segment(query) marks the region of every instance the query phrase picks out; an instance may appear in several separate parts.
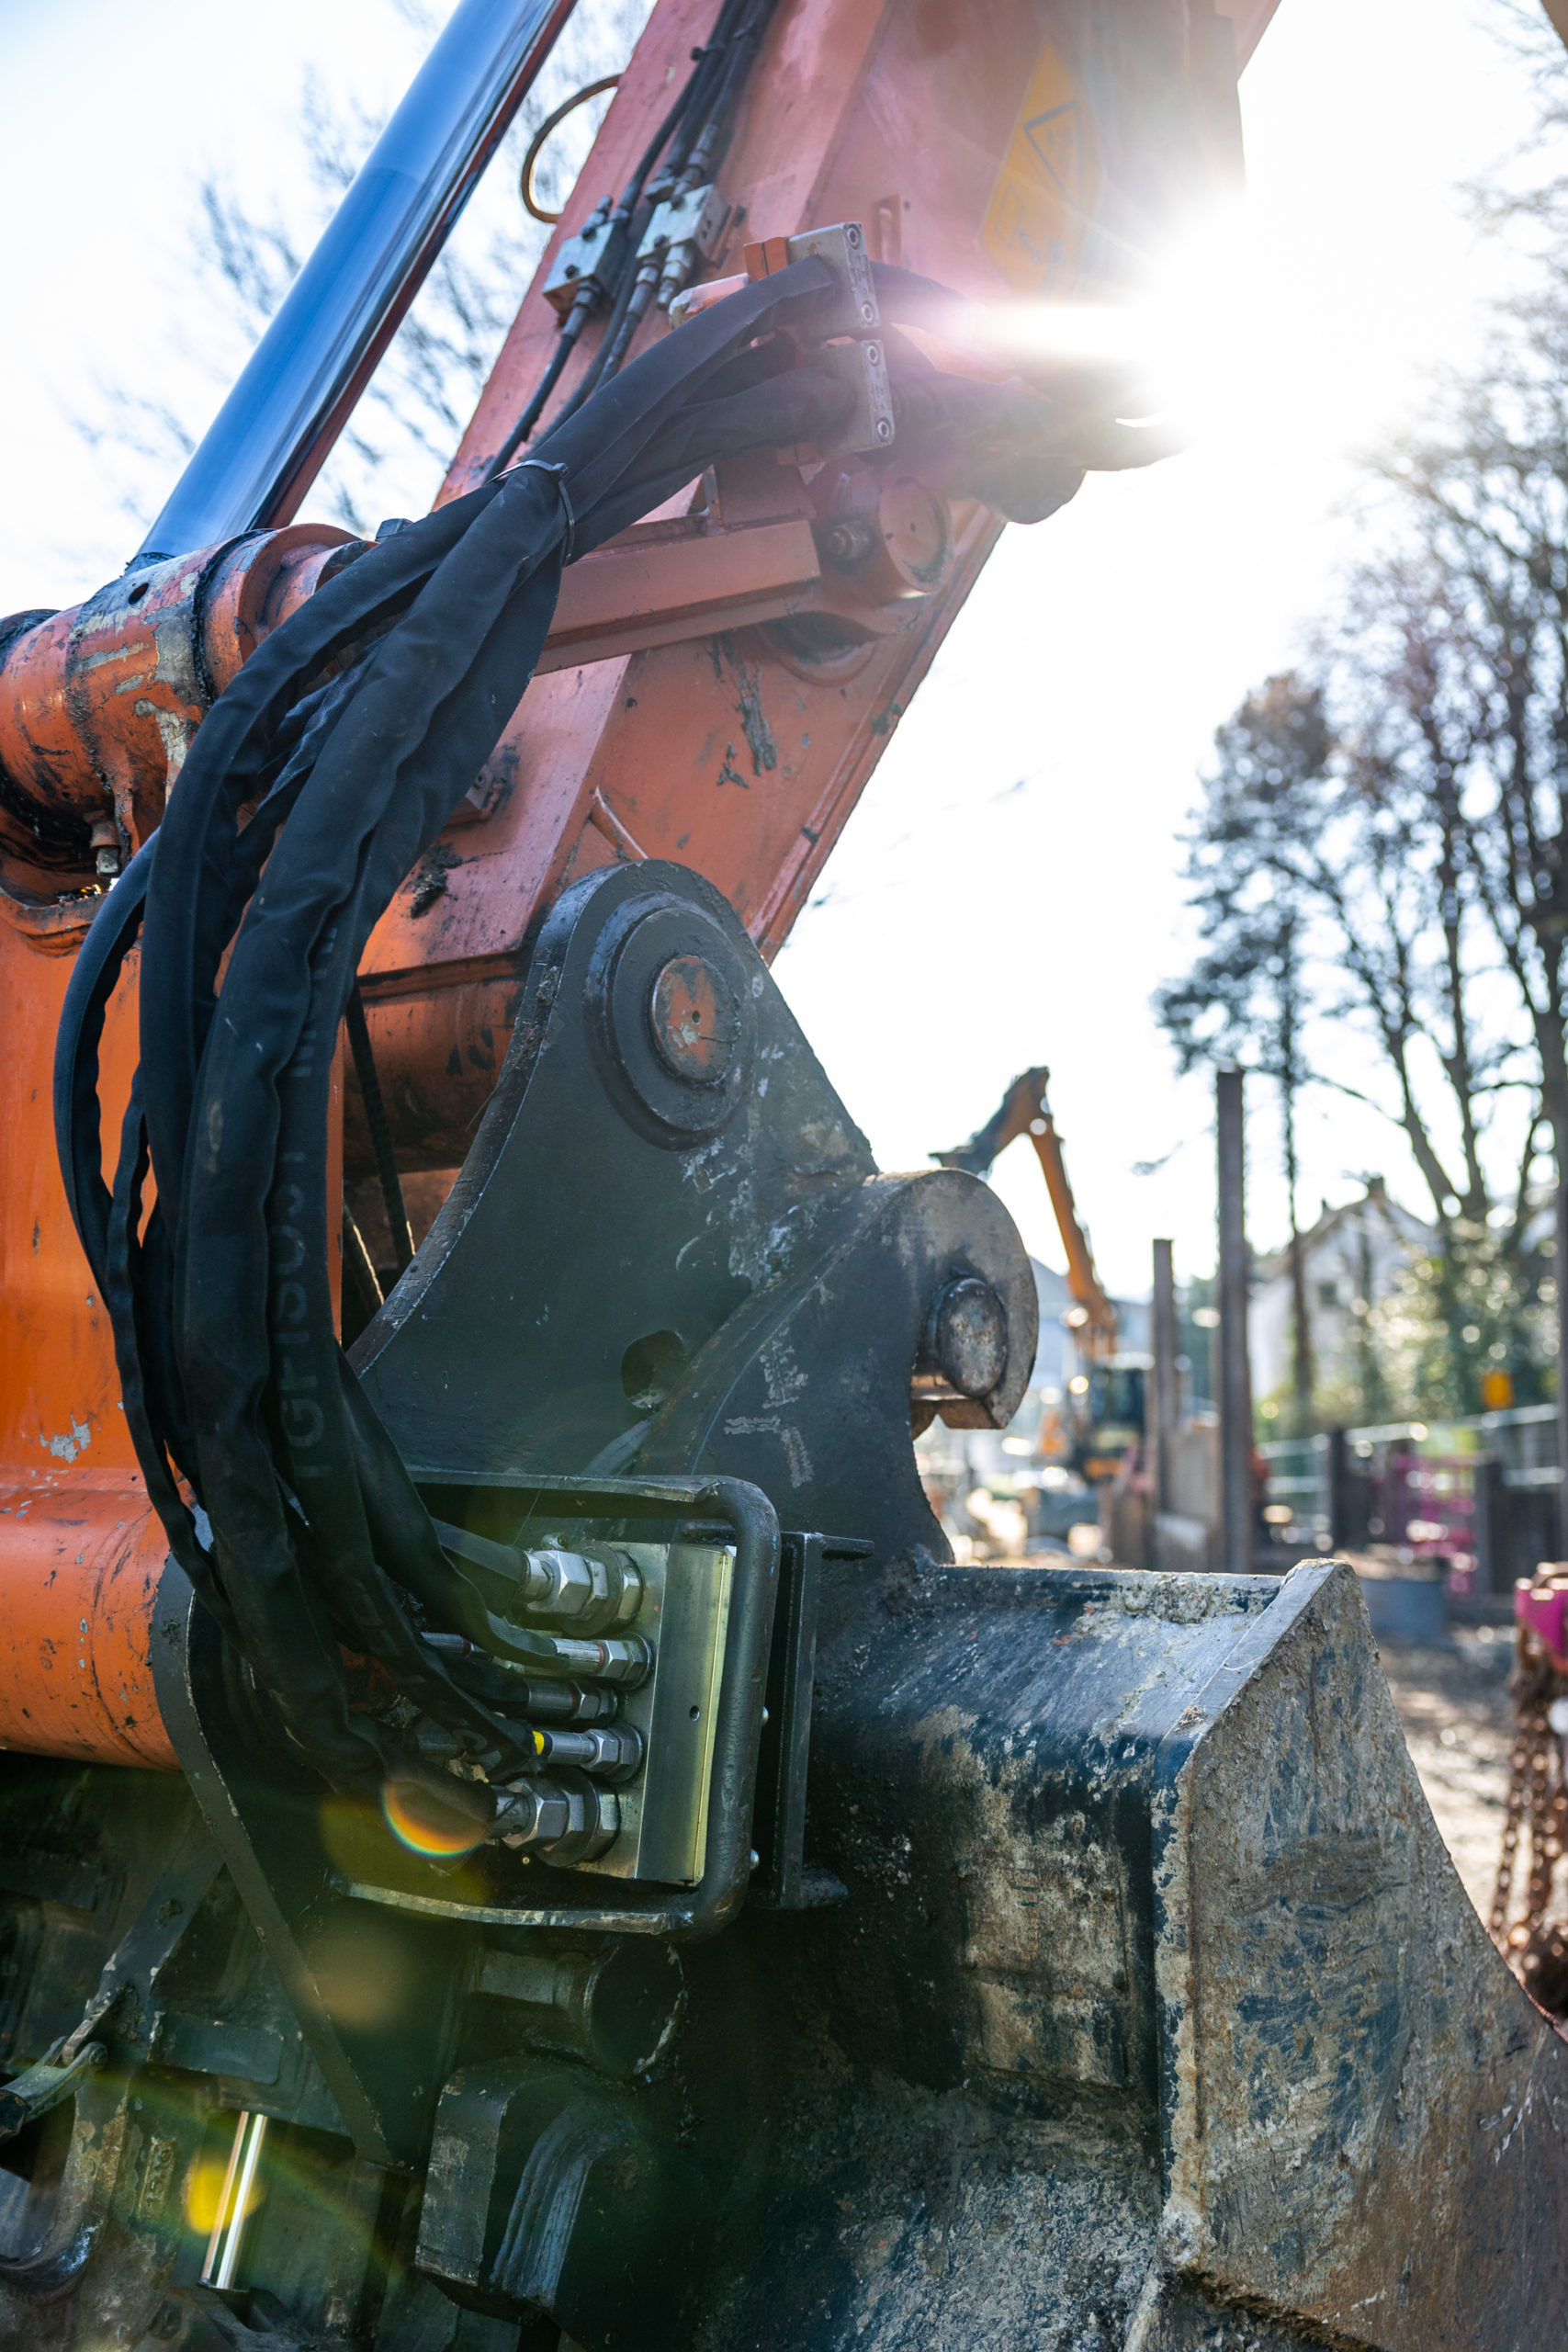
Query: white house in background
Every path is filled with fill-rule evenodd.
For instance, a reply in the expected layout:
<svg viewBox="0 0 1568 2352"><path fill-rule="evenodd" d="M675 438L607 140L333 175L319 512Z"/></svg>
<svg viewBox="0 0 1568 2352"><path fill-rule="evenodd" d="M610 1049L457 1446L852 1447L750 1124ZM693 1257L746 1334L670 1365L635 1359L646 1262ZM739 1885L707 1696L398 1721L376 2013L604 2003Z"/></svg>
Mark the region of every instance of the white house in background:
<svg viewBox="0 0 1568 2352"><path fill-rule="evenodd" d="M1382 1177L1371 1177L1362 1196L1334 1209L1325 1201L1320 1219L1303 1237L1307 1304L1315 1372L1319 1382L1355 1377L1359 1363L1359 1335L1367 1312L1393 1289L1411 1259L1432 1248L1434 1229L1390 1198ZM1265 1398L1289 1385L1293 1374L1293 1314L1289 1248L1255 1258L1248 1329L1254 1395Z"/></svg>

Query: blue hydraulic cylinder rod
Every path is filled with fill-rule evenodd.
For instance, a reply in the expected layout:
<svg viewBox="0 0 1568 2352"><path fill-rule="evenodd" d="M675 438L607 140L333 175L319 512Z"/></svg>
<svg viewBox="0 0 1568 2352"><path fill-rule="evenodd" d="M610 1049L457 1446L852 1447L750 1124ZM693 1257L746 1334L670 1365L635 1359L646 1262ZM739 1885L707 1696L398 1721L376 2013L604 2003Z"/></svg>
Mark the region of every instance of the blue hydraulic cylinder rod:
<svg viewBox="0 0 1568 2352"><path fill-rule="evenodd" d="M459 0L449 20L269 325L133 560L138 564L206 546L253 528L281 526L293 517L572 10L574 0Z"/></svg>

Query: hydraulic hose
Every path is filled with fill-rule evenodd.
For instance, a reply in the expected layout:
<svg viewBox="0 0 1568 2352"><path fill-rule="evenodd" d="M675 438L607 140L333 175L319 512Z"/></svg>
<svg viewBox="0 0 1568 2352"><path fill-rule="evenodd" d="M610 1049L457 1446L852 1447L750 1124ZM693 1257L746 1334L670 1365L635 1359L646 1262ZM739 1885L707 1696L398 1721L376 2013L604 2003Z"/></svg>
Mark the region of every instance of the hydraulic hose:
<svg viewBox="0 0 1568 2352"><path fill-rule="evenodd" d="M462 1593L421 1500L342 1355L333 1325L325 1165L333 1048L369 931L488 755L543 649L564 562L608 538L718 457L746 447L833 435L848 398L828 370L788 367L773 328L825 322L836 296L826 266L810 261L733 299L609 383L525 466L365 552L266 640L204 722L159 831L109 895L79 958L61 1026L55 1090L62 1168L83 1245L110 1310L127 1414L152 1500L200 1598L247 1658L298 1745L335 1786L372 1795L392 1776L423 1781L453 1806L491 1808L489 1791L432 1769L394 1725L351 1705L342 1647L372 1652L419 1707L508 1767L534 1755L530 1726L500 1713L423 1632L462 1627ZM140 932L141 1050L111 1194L100 1175L97 1055L108 995Z"/></svg>
<svg viewBox="0 0 1568 2352"><path fill-rule="evenodd" d="M558 425L579 412L604 379L617 373L657 291L659 269L649 278L638 257L642 240L659 203L677 188L693 188L717 168L727 152L745 80L776 0L725 0L709 41L694 55L694 70L647 145L606 223L603 261L608 310L597 353L556 420ZM522 413L491 462L487 480L500 473L534 433L592 314L593 304L578 302L562 321L552 359Z"/></svg>

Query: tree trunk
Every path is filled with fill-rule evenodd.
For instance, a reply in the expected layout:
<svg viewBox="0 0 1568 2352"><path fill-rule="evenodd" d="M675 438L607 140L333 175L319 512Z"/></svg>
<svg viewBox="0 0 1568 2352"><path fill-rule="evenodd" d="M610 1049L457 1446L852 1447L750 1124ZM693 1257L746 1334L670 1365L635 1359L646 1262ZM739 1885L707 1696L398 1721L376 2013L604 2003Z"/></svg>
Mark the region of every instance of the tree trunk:
<svg viewBox="0 0 1568 2352"><path fill-rule="evenodd" d="M1568 1363L1568 1122L1553 1121L1553 1134L1558 1177L1553 1266L1555 1304L1554 1317L1557 1338L1555 1418L1558 1474L1559 1558L1568 1558L1568 1376L1564 1376Z"/></svg>

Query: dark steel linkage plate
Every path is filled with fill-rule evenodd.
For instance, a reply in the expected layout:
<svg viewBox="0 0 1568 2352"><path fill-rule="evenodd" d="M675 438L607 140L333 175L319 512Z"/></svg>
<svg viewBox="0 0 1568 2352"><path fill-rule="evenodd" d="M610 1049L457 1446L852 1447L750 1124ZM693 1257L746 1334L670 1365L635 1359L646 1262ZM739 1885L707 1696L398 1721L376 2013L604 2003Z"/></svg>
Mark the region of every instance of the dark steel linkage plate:
<svg viewBox="0 0 1568 2352"><path fill-rule="evenodd" d="M995 1299L998 1331L979 1393L951 1391L940 1409L968 1426L1006 1426L1034 1361L1037 1306L1028 1261L1008 1214L987 1186L955 1170L882 1177L731 908L700 876L652 861L598 873L564 893L540 930L509 1056L460 1177L413 1263L352 1352L369 1397L411 1464L487 1477L562 1472L744 1478L768 1495L783 1523L869 1540L882 1558L919 1550L944 1558L948 1547L921 1492L910 1442L911 1386L937 1301L956 1284L977 1284Z"/></svg>

